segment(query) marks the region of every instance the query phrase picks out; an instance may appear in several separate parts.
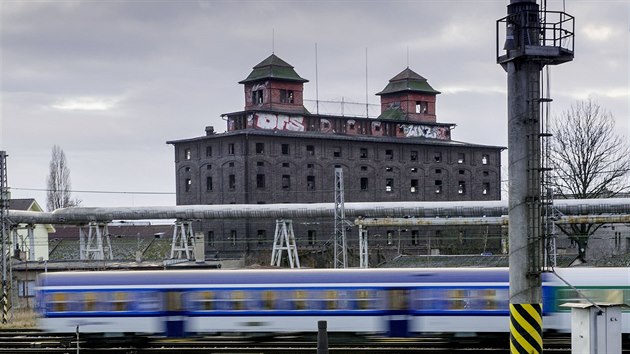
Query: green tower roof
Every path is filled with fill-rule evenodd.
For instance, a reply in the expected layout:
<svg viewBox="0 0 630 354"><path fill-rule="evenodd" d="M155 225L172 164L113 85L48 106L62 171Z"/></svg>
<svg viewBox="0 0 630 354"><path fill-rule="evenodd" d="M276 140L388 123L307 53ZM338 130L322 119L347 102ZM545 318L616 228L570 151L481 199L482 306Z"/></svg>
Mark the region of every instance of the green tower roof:
<svg viewBox="0 0 630 354"><path fill-rule="evenodd" d="M407 68L390 80L387 86L380 92L376 95L381 95L393 93L409 91L414 92L420 92L432 94L440 94L440 92L432 88L428 83L426 79L407 67Z"/></svg>
<svg viewBox="0 0 630 354"><path fill-rule="evenodd" d="M242 84L255 81L270 79L300 82L309 82L297 74L291 65L287 63L274 54L272 54L267 58L255 66L254 66L252 71L247 78L238 83Z"/></svg>

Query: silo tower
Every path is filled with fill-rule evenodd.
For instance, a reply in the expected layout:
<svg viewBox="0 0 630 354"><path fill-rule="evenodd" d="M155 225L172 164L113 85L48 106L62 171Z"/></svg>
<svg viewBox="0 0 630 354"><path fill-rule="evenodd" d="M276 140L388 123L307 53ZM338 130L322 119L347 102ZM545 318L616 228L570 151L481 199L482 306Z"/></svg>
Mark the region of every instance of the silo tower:
<svg viewBox="0 0 630 354"><path fill-rule="evenodd" d="M496 51L497 61L507 73L508 111L509 235L511 353L542 353L542 289L541 274L545 269L544 251L545 239L541 215L544 206L547 202L541 192L541 184L546 168L541 162L541 140L548 136L542 128L544 121L541 117L544 105L552 100L548 97L541 97L541 78L544 66L561 64L573 60L574 18L564 12L547 11L544 0L541 8L534 0L511 0L507 8L507 16L497 21L497 37Z"/></svg>

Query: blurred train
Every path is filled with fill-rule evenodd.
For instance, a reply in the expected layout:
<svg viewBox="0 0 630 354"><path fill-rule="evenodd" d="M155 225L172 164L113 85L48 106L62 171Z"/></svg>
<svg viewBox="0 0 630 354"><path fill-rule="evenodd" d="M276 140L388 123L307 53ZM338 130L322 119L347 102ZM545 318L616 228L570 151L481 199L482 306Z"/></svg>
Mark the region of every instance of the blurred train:
<svg viewBox="0 0 630 354"><path fill-rule="evenodd" d="M39 277L36 297L41 329L51 332L74 332L78 328L81 333L135 335L160 335L171 337L210 333L246 332L265 333L316 332L318 320L327 320L328 332L372 333L400 337L436 332L447 333L509 333L509 301L508 268L494 268L426 269L262 270L64 272L43 274ZM592 301L630 303L630 268L569 268L555 270L560 276ZM550 272L543 275L543 329L551 331L570 331L570 310L558 305L568 302L584 301L575 291ZM623 333L630 333L630 313L623 312Z"/></svg>

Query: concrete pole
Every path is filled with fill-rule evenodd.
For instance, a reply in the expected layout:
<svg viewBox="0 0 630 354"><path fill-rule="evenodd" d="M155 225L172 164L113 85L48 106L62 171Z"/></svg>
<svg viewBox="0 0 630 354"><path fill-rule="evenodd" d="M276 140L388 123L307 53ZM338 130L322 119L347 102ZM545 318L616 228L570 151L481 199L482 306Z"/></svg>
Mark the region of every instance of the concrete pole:
<svg viewBox="0 0 630 354"><path fill-rule="evenodd" d="M509 238L510 353L542 353L542 285L540 273L540 257L542 248L540 210L540 111L539 107L541 63L524 55L508 61L505 67L508 78L508 162L509 184L508 196ZM527 46L538 46L538 33L528 27L538 23L538 6L534 0L511 0L507 10L511 20L515 49L524 51Z"/></svg>

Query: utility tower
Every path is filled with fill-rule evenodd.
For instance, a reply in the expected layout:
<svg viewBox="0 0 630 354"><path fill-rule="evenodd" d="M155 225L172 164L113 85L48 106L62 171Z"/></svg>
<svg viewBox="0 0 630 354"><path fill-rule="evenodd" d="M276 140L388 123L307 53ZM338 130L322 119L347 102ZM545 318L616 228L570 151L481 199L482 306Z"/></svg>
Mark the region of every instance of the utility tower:
<svg viewBox="0 0 630 354"><path fill-rule="evenodd" d="M9 306L8 299L8 293L10 289L10 283L7 278L7 267L10 266L8 238L9 237L8 213L10 196L7 179L7 174L6 157L8 156L5 151L0 151L0 220L1 226L0 230L2 259L2 285L0 297L1 315L1 323L8 323L8 310Z"/></svg>
<svg viewBox="0 0 630 354"><path fill-rule="evenodd" d="M334 232L335 230L334 239L334 268L347 268L347 253L346 234L345 230L346 226L345 214L344 197L343 168L339 167L335 167L335 223Z"/></svg>
<svg viewBox="0 0 630 354"><path fill-rule="evenodd" d="M496 51L497 61L508 74L508 123L509 225L510 341L511 353L542 353L542 288L541 273L544 269L544 235L541 217L543 202L541 195L541 182L544 171L541 161L541 138L548 135L541 132L541 106L551 100L541 97L541 73L544 66L561 64L572 60L574 48L573 42L574 24L573 17L563 12L547 11L546 6L541 10L535 0L511 0L507 8L507 16L497 21L497 36Z"/></svg>

